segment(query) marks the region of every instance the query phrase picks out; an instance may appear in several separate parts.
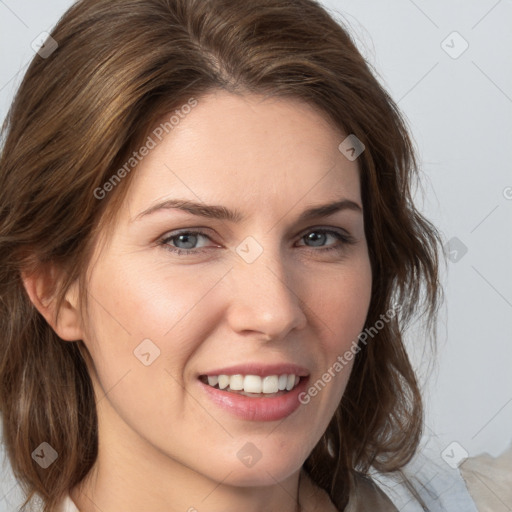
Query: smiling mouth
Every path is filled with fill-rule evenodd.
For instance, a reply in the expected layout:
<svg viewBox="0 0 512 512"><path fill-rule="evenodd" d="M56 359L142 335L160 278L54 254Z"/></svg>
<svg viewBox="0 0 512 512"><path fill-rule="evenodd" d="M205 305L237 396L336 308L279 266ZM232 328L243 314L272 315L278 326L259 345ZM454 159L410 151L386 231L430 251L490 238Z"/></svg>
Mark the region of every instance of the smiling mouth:
<svg viewBox="0 0 512 512"><path fill-rule="evenodd" d="M255 375L245 375L237 374L235 375L216 375L212 376L202 375L198 379L205 384L216 389L227 392L255 398L267 398L276 397L287 394L297 386L303 378L293 374L271 375L263 377Z"/></svg>

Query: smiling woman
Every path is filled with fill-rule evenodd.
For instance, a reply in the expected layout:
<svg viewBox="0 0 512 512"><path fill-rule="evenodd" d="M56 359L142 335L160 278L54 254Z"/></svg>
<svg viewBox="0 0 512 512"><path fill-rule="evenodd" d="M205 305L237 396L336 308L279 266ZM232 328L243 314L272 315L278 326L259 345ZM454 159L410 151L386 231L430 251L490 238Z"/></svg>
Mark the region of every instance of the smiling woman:
<svg viewBox="0 0 512 512"><path fill-rule="evenodd" d="M422 404L417 382L403 345L402 331L416 313L434 319L438 303L438 232L413 206L411 188L416 172L413 150L403 119L342 27L311 0L82 0L64 15L50 36L59 44L51 54L33 59L5 123L0 172L0 348L0 402L5 446L15 474L30 499L41 498L43 511L76 510L83 512L196 510L221 511L398 510L368 475L400 471L415 454L422 429ZM107 190L103 186L143 147L148 151ZM171 130L161 129L181 105L194 104Z"/></svg>

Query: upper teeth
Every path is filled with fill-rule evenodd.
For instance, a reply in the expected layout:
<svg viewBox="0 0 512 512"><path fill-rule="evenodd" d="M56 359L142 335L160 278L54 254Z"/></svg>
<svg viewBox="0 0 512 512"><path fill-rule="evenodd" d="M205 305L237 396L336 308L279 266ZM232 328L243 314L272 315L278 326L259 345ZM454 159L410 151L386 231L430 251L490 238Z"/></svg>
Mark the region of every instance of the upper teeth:
<svg viewBox="0 0 512 512"><path fill-rule="evenodd" d="M274 375L262 377L255 375L243 375L239 374L233 375L226 375L222 374L217 376L208 376L208 385L213 386L218 384L220 389L224 389L229 386L232 391L242 391L252 393L267 393L269 394L284 390L291 390L299 382L300 378L293 374Z"/></svg>

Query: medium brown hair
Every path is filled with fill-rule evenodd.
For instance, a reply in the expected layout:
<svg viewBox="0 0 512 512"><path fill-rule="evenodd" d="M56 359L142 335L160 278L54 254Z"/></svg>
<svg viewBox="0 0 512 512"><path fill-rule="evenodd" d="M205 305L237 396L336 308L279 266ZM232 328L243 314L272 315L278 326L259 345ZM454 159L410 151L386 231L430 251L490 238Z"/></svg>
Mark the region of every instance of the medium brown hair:
<svg viewBox="0 0 512 512"><path fill-rule="evenodd" d="M422 432L423 410L417 381L403 344L403 330L417 312L433 320L439 301L437 232L413 205L411 189L419 171L404 119L355 46L345 28L314 0L81 0L65 13L51 34L59 47L47 57L34 56L4 123L0 171L0 397L5 447L14 473L28 495L24 505L36 494L42 497L45 512L53 511L60 497L84 478L96 460L98 432L94 393L84 360L86 348L83 341L67 342L61 340L30 301L20 274L54 264L61 271L55 297L59 306L69 285L79 279L81 302L86 303L85 273L100 230L111 226L135 170L126 174L101 201L94 195L143 143L158 119L188 102L216 89L299 99L312 105L345 134L354 134L367 149L358 157L366 233L373 276L371 301L365 327L374 326L385 312L399 303L400 309L357 354L347 388L327 430L304 464L313 481L328 492L338 509L344 510L355 474L367 474L371 467L384 472L399 470L413 457ZM58 452L57 462L42 470L30 454L44 441Z"/></svg>

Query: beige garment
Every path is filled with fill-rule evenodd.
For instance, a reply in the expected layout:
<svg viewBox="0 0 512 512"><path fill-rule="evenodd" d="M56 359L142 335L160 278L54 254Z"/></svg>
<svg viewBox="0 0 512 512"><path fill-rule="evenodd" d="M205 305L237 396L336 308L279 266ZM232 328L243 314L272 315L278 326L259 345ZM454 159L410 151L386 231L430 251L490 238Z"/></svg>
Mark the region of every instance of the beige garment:
<svg viewBox="0 0 512 512"><path fill-rule="evenodd" d="M488 454L484 454L479 456L466 459L459 467L461 473L464 479L469 492L472 497L479 512L512 512L512 446L497 458L493 458Z"/></svg>

